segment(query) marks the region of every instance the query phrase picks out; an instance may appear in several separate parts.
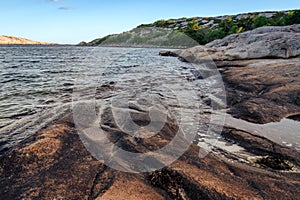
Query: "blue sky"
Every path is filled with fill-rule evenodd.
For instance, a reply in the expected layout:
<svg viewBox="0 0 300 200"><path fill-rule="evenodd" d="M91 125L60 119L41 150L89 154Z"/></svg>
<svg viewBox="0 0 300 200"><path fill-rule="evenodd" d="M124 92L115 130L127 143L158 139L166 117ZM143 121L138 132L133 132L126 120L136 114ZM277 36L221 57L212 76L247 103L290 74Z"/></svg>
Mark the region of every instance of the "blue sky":
<svg viewBox="0 0 300 200"><path fill-rule="evenodd" d="M113 33L118 33L129 30L142 23L150 23L160 19L200 16L214 16L226 14L233 14L256 11L297 9L300 8L300 0L212 0L208 1L194 0L0 0L0 35L9 35L27 38L40 41L75 44L81 41L87 41Z"/></svg>

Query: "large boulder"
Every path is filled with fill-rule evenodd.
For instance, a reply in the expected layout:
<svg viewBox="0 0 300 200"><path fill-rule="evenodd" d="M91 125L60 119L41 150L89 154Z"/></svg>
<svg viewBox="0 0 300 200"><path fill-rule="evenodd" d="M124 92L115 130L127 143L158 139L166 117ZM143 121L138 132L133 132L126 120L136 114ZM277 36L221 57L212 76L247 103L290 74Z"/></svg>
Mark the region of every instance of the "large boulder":
<svg viewBox="0 0 300 200"><path fill-rule="evenodd" d="M238 34L234 34L226 37L222 39L211 42L203 46L199 46L193 47L188 49L175 52L180 57L189 62L197 62L208 59L216 61L233 60L255 59L260 58L285 58L296 57L300 55L300 23L295 25L278 27L274 26L269 26L258 28L254 30Z"/></svg>

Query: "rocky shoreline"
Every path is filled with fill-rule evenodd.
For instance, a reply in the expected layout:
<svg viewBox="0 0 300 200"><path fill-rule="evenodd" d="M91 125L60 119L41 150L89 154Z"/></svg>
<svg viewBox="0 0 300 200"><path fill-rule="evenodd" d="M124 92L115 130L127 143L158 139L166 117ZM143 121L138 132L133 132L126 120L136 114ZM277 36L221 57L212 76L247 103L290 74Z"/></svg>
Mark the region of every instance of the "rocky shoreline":
<svg viewBox="0 0 300 200"><path fill-rule="evenodd" d="M83 145L77 133L71 114L67 114L64 118L37 133L16 147L0 160L1 186L1 198L6 199L126 199L154 199L233 199L248 199L252 198L263 199L288 199L292 199L299 194L298 189L300 184L299 167L300 152L276 144L264 138L242 131L229 128L224 129L223 136L226 140L235 142L246 149L244 153L248 155L248 163L240 162L239 158L220 150L215 150L204 158L199 158L199 147L193 144L181 158L169 166L151 173L131 174L117 171L105 166L102 162L93 158ZM150 141L142 140L136 144L129 138L124 135L120 136L115 134L114 123L105 130L112 135L111 139L115 141L126 150L146 151L144 146ZM164 132L153 138L156 142L150 144L156 149L171 139L174 133L170 123L170 127L166 127ZM137 120L141 119L142 115L136 115Z"/></svg>
<svg viewBox="0 0 300 200"><path fill-rule="evenodd" d="M192 143L189 148L180 158L169 166L152 172L133 174L118 171L105 166L102 162L95 159L85 148L77 133L71 110L68 110L62 118L28 138L6 155L0 158L0 199L139 199L294 199L300 196L300 152L290 148L284 147L258 135L231 127L224 127L221 135L226 144L235 144L243 150L233 153L217 146L205 158L199 158L203 148ZM290 43L280 40L281 47L292 51L288 54L284 51L269 51L271 56L267 56L260 42L270 43L269 50L276 47L278 37L268 37L268 33L275 34L269 30L265 29L267 31L256 33L263 39L251 40L251 48L243 47L234 42L228 42L226 46L226 40L232 41L233 36L213 43L217 46L195 47L191 49L175 51L162 51L161 54L169 56L179 56L182 60L192 62L205 60L207 54L202 48L206 48L220 70L226 87L229 112L235 117L258 123L277 121L285 117L299 118L300 106L299 98L300 94L299 47L299 41L297 47L290 49ZM175 135L178 129L178 124L169 116L162 130L156 135L149 138L138 139L128 135L118 128L110 110L106 109L99 123L111 141L126 151L143 152L159 149L169 143ZM149 113L136 105L132 105L128 108L134 121L139 124L150 124ZM282 28L281 34L288 32L289 37L282 37L289 40L299 38L299 25L291 27ZM113 85L103 86L102 92L108 92L113 89ZM241 58L239 52L249 56ZM244 35L235 35L235 39L242 37ZM245 40L238 40L244 45ZM257 52L262 52L259 57Z"/></svg>
<svg viewBox="0 0 300 200"><path fill-rule="evenodd" d="M183 61L200 63L206 60L211 60L215 62L216 67L220 68L226 89L227 95L227 102L230 109L229 113L238 118L257 123L266 123L280 120L286 117L297 117L300 113L300 104L299 100L300 92L299 59L300 53L300 25L294 25L282 27L262 27L255 30L229 36L221 40L214 41L204 46L197 46L186 50L168 51L161 51L160 54L164 56L173 56L178 57Z"/></svg>

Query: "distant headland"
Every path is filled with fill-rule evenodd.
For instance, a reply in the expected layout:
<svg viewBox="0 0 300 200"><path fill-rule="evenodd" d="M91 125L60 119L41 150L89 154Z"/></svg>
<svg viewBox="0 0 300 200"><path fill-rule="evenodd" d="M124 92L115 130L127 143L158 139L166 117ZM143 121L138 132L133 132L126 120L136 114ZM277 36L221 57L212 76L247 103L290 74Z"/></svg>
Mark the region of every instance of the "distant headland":
<svg viewBox="0 0 300 200"><path fill-rule="evenodd" d="M287 10L285 11L271 11L259 12L245 13L233 15L228 15L212 17L197 17L161 20L148 24L142 24L131 30L118 34L111 34L104 37L95 39L89 42L80 42L78 46L112 46L135 47L155 47L159 46L178 47L192 47L198 45L204 45L217 39L221 39L229 35L245 32L264 26L285 26L300 23L300 10Z"/></svg>
<svg viewBox="0 0 300 200"><path fill-rule="evenodd" d="M29 39L17 37L12 36L0 35L0 45L54 45L54 43L42 42L34 41Z"/></svg>

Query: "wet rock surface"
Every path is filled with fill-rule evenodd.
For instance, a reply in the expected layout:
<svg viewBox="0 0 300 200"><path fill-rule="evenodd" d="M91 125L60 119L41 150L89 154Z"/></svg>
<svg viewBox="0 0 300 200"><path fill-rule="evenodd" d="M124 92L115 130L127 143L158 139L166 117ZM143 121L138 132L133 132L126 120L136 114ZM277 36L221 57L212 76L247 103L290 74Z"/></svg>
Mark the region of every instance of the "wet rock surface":
<svg viewBox="0 0 300 200"><path fill-rule="evenodd" d="M280 121L282 118L296 115L300 113L300 103L299 99L300 95L300 73L299 69L300 65L300 58L295 58L286 60L280 59L274 60L270 59L264 60L235 61L233 65L238 65L241 67L227 67L223 73L223 77L226 87L228 103L230 107L229 113L238 118L257 123L266 123L276 121Z"/></svg>
<svg viewBox="0 0 300 200"><path fill-rule="evenodd" d="M261 168L255 165L230 161L225 157L212 153L203 158L199 158L199 147L192 145L179 159L169 166L153 172L133 174L118 171L104 165L102 161L96 160L85 148L77 133L71 114L66 113L65 117L37 133L16 147L0 160L0 199L129 199L237 199L246 198L269 199L275 196L279 199L291 199L299 195L300 177L298 172L291 170L283 164L282 160L286 160L292 163L295 169L299 166L299 153L271 142L262 137L258 137L251 134L231 129L227 130L225 138L241 143L241 145L250 150L252 155L260 156L265 155L273 156L261 158L256 163L270 168ZM116 129L113 119L108 123L100 122L104 129L110 136L110 140L113 141L125 150L139 152L149 151L149 147L156 149L169 142L176 133L176 123L169 118L166 126L162 132L150 138L143 138L138 140L125 134L121 131ZM137 114L135 109L131 109L133 120L150 121L143 113ZM103 113L107 120L111 118L109 110ZM276 159L271 159L276 155Z"/></svg>

